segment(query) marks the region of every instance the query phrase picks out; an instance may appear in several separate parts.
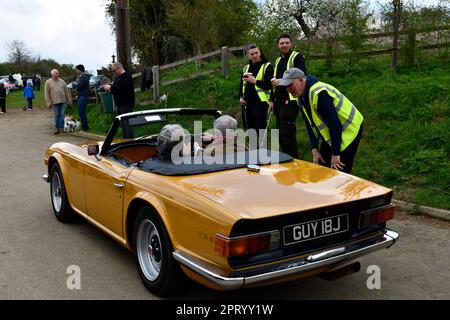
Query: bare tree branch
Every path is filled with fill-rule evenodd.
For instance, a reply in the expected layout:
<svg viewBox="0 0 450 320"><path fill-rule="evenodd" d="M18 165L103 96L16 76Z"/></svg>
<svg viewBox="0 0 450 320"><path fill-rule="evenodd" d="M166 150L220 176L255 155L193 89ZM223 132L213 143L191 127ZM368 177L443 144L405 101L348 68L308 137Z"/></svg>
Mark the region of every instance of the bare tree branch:
<svg viewBox="0 0 450 320"><path fill-rule="evenodd" d="M30 62L31 58L31 53L26 46L24 41L19 40L15 39L8 43L7 44L7 49L8 61L14 64L21 65L25 63Z"/></svg>

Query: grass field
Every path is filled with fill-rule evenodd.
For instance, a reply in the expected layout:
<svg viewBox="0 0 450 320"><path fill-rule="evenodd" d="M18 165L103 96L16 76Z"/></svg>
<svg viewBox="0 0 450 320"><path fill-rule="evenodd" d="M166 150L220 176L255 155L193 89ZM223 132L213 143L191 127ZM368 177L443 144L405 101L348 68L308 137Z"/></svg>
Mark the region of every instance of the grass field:
<svg viewBox="0 0 450 320"><path fill-rule="evenodd" d="M23 96L23 92L20 88L19 90L12 91L8 94L6 102L6 106L7 110L10 108L14 109L21 108L27 105L26 99ZM43 87L42 86L40 91L35 91L35 99L33 99L33 108L45 108L45 104Z"/></svg>

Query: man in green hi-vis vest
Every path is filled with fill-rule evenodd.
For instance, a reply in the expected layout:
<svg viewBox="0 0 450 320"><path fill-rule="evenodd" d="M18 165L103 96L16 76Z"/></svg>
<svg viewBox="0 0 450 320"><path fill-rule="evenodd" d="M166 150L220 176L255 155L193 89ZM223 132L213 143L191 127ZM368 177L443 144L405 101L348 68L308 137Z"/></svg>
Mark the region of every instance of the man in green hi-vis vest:
<svg viewBox="0 0 450 320"><path fill-rule="evenodd" d="M356 154L361 137L362 129L363 116L348 98L347 98L337 89L329 84L319 81L313 76L306 76L300 69L292 68L285 72L278 86L284 86L288 92L294 96L299 98L304 116L305 123L311 146L312 154L314 163L319 163L334 169L350 173L352 169L354 158ZM319 140L321 140L320 150L319 148Z"/></svg>
<svg viewBox="0 0 450 320"><path fill-rule="evenodd" d="M246 129L254 129L258 131L266 128L267 120L268 103L272 87L271 80L273 76L273 67L261 53L259 48L255 45L249 46L248 53L249 63L243 67L239 90L240 96L240 103L242 107L242 115L244 127Z"/></svg>
<svg viewBox="0 0 450 320"><path fill-rule="evenodd" d="M307 71L303 56L298 52L293 50L290 34L282 34L277 39L277 45L280 52L280 55L275 62L274 69L274 79L272 79L272 83L274 90L270 98L269 107L273 110L276 117L276 123L279 130L279 140L281 151L295 158L299 158L297 147L296 132L296 121L299 111L299 106L296 98L286 92L284 88L278 86L281 80L285 71L295 67L301 69L306 75Z"/></svg>

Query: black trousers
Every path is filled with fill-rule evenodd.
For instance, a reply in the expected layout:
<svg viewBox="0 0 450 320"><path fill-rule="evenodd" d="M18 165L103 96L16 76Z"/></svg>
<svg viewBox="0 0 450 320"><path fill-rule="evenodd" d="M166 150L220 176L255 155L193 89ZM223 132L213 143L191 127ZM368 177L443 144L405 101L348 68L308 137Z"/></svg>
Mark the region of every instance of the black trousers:
<svg viewBox="0 0 450 320"><path fill-rule="evenodd" d="M293 101L286 100L275 103L274 113L276 117L276 124L279 131L279 140L281 151L295 158L299 158L296 136L296 119L299 113L300 109L297 103Z"/></svg>
<svg viewBox="0 0 450 320"><path fill-rule="evenodd" d="M265 129L267 125L267 118L268 104L264 102L262 102L257 104L251 105L247 105L245 109L246 129L254 129L258 131L260 129Z"/></svg>
<svg viewBox="0 0 450 320"><path fill-rule="evenodd" d="M5 113L6 111L6 99L4 98L0 98L0 103L1 111Z"/></svg>
<svg viewBox="0 0 450 320"><path fill-rule="evenodd" d="M363 129L362 124L357 136L349 146L344 150L340 154L340 161L346 165L342 171L347 173L351 173L355 156L360 142ZM326 163L320 162L320 164L327 167L331 167L331 163L332 151L330 146L324 141L322 141L320 147L319 151Z"/></svg>
<svg viewBox="0 0 450 320"><path fill-rule="evenodd" d="M121 121L122 135L124 139L129 139L133 138L134 134L132 129L130 125L129 127L128 121ZM119 115L131 112L133 111L133 106L117 106L117 114Z"/></svg>

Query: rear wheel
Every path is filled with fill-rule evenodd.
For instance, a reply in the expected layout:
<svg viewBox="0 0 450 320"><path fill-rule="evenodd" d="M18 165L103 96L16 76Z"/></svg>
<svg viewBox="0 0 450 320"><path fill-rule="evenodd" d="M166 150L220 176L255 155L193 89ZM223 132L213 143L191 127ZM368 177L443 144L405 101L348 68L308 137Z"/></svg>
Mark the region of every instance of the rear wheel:
<svg viewBox="0 0 450 320"><path fill-rule="evenodd" d="M70 222L74 220L75 214L72 209L69 202L67 195L66 190L61 171L60 167L57 162L51 167L50 180L50 193L53 210L56 217L59 221L64 222Z"/></svg>
<svg viewBox="0 0 450 320"><path fill-rule="evenodd" d="M178 264L174 259L172 255L173 249L170 239L162 221L149 207L144 207L139 210L134 224L133 233L133 247L137 266L139 274L146 288L153 293L163 296L173 293L183 286L184 281L182 272Z"/></svg>

